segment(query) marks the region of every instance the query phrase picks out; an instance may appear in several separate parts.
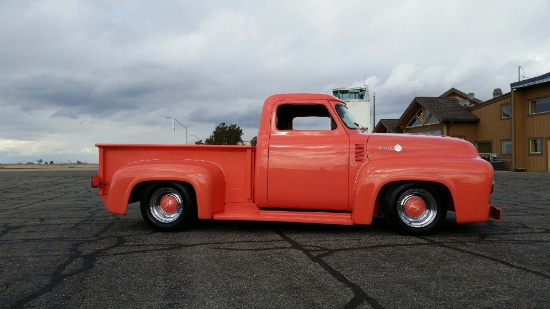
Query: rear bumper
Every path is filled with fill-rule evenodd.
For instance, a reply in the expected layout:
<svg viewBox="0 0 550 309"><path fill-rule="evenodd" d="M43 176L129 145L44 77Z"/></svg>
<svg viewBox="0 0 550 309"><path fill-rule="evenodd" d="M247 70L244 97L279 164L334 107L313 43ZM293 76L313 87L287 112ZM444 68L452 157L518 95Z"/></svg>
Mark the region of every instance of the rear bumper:
<svg viewBox="0 0 550 309"><path fill-rule="evenodd" d="M490 217L498 221L501 221L501 209L492 205L490 205L490 211L489 213Z"/></svg>
<svg viewBox="0 0 550 309"><path fill-rule="evenodd" d="M98 188L101 183L101 179L100 181L99 175L93 175L91 181L91 186L94 188Z"/></svg>

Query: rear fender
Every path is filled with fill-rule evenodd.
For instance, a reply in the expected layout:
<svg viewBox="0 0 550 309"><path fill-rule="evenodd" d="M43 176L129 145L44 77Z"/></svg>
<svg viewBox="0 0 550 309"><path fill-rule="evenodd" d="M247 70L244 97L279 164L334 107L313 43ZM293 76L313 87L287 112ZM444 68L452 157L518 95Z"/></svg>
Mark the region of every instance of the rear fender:
<svg viewBox="0 0 550 309"><path fill-rule="evenodd" d="M112 178L107 195L102 196L108 211L115 214L126 214L130 196L134 187L140 183L154 181L172 181L189 183L193 188L196 195L198 211L198 217L201 219L211 219L214 212L222 211L224 206L226 184L225 177L221 168L214 163L206 161L184 160L151 160L132 163L116 171Z"/></svg>

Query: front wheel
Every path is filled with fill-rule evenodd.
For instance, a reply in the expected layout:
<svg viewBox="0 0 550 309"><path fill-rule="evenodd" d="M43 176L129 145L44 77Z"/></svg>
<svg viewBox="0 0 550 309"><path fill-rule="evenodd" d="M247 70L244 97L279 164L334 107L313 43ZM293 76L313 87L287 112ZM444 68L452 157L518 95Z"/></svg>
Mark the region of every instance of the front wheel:
<svg viewBox="0 0 550 309"><path fill-rule="evenodd" d="M395 186L389 190L385 200L384 209L386 218L389 224L401 233L411 235L424 235L430 233L445 220L446 214L446 209L443 204L439 193L430 186L425 184L408 183Z"/></svg>
<svg viewBox="0 0 550 309"><path fill-rule="evenodd" d="M184 229L190 226L197 219L196 208L196 203L191 191L188 188L177 183L165 182L167 183L157 183L150 186L144 192L140 205L142 217L147 224L157 230L162 231L172 231Z"/></svg>

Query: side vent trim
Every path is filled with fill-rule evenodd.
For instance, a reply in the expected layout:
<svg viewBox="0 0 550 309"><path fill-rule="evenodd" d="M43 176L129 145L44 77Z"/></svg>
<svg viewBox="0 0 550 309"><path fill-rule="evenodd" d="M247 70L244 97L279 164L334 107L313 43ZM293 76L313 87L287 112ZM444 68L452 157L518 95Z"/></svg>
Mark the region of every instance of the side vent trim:
<svg viewBox="0 0 550 309"><path fill-rule="evenodd" d="M358 162L362 162L365 160L366 154L366 145L364 144L355 144L355 161Z"/></svg>

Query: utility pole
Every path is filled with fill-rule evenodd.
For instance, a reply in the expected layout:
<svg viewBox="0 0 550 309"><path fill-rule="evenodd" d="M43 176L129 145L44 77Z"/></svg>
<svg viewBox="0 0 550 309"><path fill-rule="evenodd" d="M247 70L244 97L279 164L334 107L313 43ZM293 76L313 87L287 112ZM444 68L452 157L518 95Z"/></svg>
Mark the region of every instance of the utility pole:
<svg viewBox="0 0 550 309"><path fill-rule="evenodd" d="M166 119L172 119L172 123L173 137L173 144L175 144L175 122L173 117L166 117Z"/></svg>
<svg viewBox="0 0 550 309"><path fill-rule="evenodd" d="M185 138L185 144L189 143L188 142L188 130L187 126L184 125L175 118L173 117L166 117L166 119L171 119L172 121L173 139L173 144L175 144L175 124L176 122L180 124L181 126L185 128L186 135Z"/></svg>

